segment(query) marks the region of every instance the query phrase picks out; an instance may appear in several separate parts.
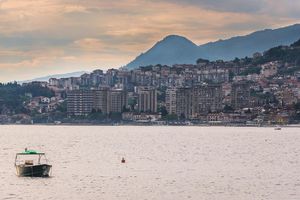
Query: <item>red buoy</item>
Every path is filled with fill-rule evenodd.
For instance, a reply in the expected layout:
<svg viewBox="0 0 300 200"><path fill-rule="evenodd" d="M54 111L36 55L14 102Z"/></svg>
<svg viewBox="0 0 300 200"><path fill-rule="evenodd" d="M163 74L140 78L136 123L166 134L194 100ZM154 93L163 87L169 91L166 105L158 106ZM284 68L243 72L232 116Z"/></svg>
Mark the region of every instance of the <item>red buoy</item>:
<svg viewBox="0 0 300 200"><path fill-rule="evenodd" d="M122 157L121 163L125 163L126 162L124 157L123 159Z"/></svg>

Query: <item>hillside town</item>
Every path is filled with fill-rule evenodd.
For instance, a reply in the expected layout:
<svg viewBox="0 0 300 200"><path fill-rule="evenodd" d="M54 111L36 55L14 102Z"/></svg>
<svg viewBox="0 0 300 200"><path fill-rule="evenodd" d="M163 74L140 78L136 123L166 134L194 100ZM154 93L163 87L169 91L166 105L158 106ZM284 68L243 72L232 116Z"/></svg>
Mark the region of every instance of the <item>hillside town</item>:
<svg viewBox="0 0 300 200"><path fill-rule="evenodd" d="M140 67L132 70L124 68L118 69L110 69L105 72L99 69L89 73L85 73L79 77L59 78L52 78L47 82L37 82L23 83L23 87L37 86L51 91L51 95L43 96L38 96L28 92L23 95L27 98L22 102L25 112L16 112L6 106L4 99L0 97L1 114L0 123L80 123L107 124L115 123L187 125L198 124L221 125L254 125L291 124L300 122L300 60L291 61L276 55L280 51L299 51L298 45L276 47L264 53L255 53L252 58L236 59L232 61L224 61L220 60L212 62L204 59L198 59L196 64L178 64L171 66L160 65Z"/></svg>

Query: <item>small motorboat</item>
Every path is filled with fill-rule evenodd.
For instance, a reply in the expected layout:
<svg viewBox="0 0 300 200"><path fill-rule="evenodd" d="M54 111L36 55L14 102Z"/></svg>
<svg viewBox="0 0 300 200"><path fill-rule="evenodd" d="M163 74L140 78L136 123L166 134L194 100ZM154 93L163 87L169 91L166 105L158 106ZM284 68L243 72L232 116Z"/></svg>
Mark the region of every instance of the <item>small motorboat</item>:
<svg viewBox="0 0 300 200"><path fill-rule="evenodd" d="M29 150L25 149L25 151L20 153L17 153L15 159L15 165L17 173L18 176L31 177L49 177L50 171L53 165L49 165L45 153L41 153L33 150Z"/></svg>
<svg viewBox="0 0 300 200"><path fill-rule="evenodd" d="M273 129L276 130L280 130L283 129L279 126L277 126Z"/></svg>

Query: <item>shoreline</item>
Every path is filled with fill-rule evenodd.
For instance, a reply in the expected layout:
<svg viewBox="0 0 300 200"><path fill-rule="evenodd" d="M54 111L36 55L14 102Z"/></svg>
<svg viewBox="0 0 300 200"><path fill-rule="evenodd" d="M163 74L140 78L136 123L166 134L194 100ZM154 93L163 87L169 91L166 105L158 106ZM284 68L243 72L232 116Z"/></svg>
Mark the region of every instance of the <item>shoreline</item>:
<svg viewBox="0 0 300 200"><path fill-rule="evenodd" d="M150 125L144 124L95 124L83 123L79 124L73 123L63 123L59 124L47 123L39 123L37 124L0 124L0 128L2 126L54 126L59 127L68 126L72 127L72 126L76 127L77 126L83 126L88 127L86 126L97 127L95 126L104 127L115 127L113 126L120 127L169 127L217 127L227 127L240 128L238 127L245 128L274 128L280 126L278 127L285 128L300 128L300 124L280 125L263 125L259 126L251 125L214 125L206 124L186 125L177 125L169 124L171 125L159 124L148 124Z"/></svg>

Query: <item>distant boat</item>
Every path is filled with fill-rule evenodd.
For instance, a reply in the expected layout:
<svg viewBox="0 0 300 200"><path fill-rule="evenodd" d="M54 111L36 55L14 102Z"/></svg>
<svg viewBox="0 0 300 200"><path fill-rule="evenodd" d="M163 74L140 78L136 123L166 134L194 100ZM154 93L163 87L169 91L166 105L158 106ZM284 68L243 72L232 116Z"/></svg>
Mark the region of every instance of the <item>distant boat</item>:
<svg viewBox="0 0 300 200"><path fill-rule="evenodd" d="M276 130L281 130L282 128L278 126L277 126L273 129Z"/></svg>
<svg viewBox="0 0 300 200"><path fill-rule="evenodd" d="M15 159L15 165L17 173L18 176L31 177L48 177L51 169L52 165L47 164L48 162L45 153L40 153L36 151L32 150L29 150L25 149L25 151L20 153L17 153Z"/></svg>
<svg viewBox="0 0 300 200"><path fill-rule="evenodd" d="M54 121L55 126L56 125L59 125L63 123L60 121Z"/></svg>

